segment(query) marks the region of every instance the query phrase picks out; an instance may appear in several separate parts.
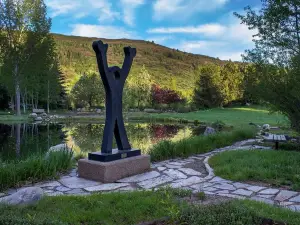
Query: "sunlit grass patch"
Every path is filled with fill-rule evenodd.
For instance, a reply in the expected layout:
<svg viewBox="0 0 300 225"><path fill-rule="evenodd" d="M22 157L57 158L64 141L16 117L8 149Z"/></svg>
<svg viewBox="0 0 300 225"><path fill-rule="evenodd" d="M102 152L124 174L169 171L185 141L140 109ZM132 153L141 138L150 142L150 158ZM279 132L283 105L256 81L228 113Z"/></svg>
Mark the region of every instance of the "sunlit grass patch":
<svg viewBox="0 0 300 225"><path fill-rule="evenodd" d="M210 158L209 163L214 170L216 175L226 179L237 181L254 181L268 183L275 186L288 186L295 190L300 190L300 163L299 165L300 157L300 152L282 151L265 151L253 150L249 151L245 150L240 150L238 151L231 151L220 153Z"/></svg>
<svg viewBox="0 0 300 225"><path fill-rule="evenodd" d="M194 154L206 153L213 150L217 148L228 146L238 141L244 140L249 138L253 138L255 134L255 129L241 129L228 132L221 132L213 135L207 136L196 136L184 139L177 142L173 142L169 140L163 141L153 146L149 151L150 156L152 161L158 161L175 158L182 157L188 157Z"/></svg>

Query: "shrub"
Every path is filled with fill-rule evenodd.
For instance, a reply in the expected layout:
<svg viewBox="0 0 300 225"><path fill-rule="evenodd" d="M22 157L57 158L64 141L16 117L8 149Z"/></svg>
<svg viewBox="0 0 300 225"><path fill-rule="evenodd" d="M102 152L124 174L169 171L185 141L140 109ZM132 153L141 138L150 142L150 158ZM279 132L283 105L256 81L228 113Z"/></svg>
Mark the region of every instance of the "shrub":
<svg viewBox="0 0 300 225"><path fill-rule="evenodd" d="M218 130L219 131L223 130L225 128L226 124L222 121L217 121L213 123L212 122L212 127Z"/></svg>
<svg viewBox="0 0 300 225"><path fill-rule="evenodd" d="M168 104L181 102L184 100L179 96L178 92L177 94L174 90L167 89L164 89L160 87L157 85L153 85L152 90L152 100L154 104Z"/></svg>

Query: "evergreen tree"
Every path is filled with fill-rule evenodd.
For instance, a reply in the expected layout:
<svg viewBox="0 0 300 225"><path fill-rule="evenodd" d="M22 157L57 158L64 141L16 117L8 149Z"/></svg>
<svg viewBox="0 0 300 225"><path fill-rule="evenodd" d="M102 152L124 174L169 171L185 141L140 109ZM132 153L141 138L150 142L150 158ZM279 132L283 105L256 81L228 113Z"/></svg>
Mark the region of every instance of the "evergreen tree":
<svg viewBox="0 0 300 225"><path fill-rule="evenodd" d="M221 88L222 82L221 71L220 66L219 66L215 64L208 64L206 65L201 67L200 70L200 76L198 81L197 81L195 90L194 95L194 102L197 107L202 108L210 108L219 106L223 103L222 86Z"/></svg>

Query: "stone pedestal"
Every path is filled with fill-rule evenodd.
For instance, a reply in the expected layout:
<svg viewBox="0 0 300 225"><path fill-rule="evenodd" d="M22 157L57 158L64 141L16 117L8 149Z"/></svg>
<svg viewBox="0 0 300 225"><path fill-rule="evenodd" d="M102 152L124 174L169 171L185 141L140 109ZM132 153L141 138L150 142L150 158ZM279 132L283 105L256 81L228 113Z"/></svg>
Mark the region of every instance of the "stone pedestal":
<svg viewBox="0 0 300 225"><path fill-rule="evenodd" d="M109 162L102 162L85 159L78 160L78 173L79 177L97 181L105 183L111 183L123 178L143 173L150 169L150 155L142 155L118 160Z"/></svg>

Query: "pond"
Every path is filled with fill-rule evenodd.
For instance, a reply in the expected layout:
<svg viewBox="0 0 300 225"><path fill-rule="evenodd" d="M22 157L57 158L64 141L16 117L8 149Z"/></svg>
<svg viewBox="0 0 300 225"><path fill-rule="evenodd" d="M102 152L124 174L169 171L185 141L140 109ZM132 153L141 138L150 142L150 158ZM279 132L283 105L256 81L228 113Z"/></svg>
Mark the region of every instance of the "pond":
<svg viewBox="0 0 300 225"><path fill-rule="evenodd" d="M60 123L53 124L0 124L0 159L4 161L18 159L25 159L31 155L36 154L43 154L48 151L50 147L63 143L73 150L75 155L82 154L87 156L88 152L100 151L104 126L104 124L70 123L66 124ZM176 141L193 135L195 131L199 131L188 125L167 124L147 123L127 123L126 126L127 133L132 147L141 149L143 153L147 153L150 147L156 143L163 140L169 140ZM116 147L115 142L113 147Z"/></svg>

